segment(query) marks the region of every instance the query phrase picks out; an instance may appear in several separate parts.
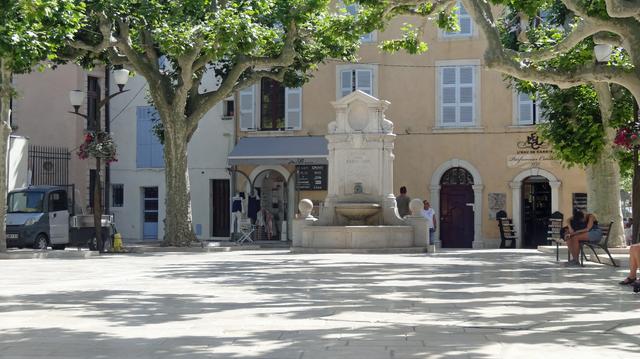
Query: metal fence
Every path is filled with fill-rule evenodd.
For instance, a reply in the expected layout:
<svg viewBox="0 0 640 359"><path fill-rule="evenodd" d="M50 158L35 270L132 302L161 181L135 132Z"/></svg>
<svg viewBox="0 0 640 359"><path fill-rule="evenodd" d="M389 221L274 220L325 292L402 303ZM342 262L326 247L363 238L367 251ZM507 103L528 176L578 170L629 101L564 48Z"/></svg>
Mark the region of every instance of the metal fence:
<svg viewBox="0 0 640 359"><path fill-rule="evenodd" d="M71 156L68 148L47 146L29 145L29 167L31 174L31 179L30 183L33 185L69 185L69 163Z"/></svg>

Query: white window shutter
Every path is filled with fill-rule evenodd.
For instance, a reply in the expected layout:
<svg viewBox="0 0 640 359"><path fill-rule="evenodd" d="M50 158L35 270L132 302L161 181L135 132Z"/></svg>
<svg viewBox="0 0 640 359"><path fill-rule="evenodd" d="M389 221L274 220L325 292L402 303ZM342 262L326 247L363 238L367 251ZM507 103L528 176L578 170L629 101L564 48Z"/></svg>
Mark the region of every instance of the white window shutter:
<svg viewBox="0 0 640 359"><path fill-rule="evenodd" d="M373 71L369 69L356 69L356 89L364 92L368 94L373 96Z"/></svg>
<svg viewBox="0 0 640 359"><path fill-rule="evenodd" d="M252 131L256 129L255 120L255 85L242 90L239 94L239 109L240 114L239 118L240 124L240 129L243 131Z"/></svg>
<svg viewBox="0 0 640 359"><path fill-rule="evenodd" d="M522 125L528 125L533 124L533 102L529 95L525 93L518 93L518 123Z"/></svg>
<svg viewBox="0 0 640 359"><path fill-rule="evenodd" d="M288 88L288 86L285 90L285 128L288 130L299 130L303 127L301 125L302 119L301 105L302 95L302 88Z"/></svg>
<svg viewBox="0 0 640 359"><path fill-rule="evenodd" d="M352 70L342 70L340 74L341 88L340 96L341 98L345 96L350 94L353 90Z"/></svg>

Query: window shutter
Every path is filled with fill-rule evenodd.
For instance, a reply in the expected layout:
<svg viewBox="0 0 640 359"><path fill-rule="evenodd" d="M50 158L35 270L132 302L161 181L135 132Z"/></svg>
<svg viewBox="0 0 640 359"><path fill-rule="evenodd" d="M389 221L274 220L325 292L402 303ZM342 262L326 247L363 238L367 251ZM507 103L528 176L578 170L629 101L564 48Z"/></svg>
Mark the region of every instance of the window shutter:
<svg viewBox="0 0 640 359"><path fill-rule="evenodd" d="M459 70L459 111L459 122L463 124L472 124L474 121L474 67L460 67Z"/></svg>
<svg viewBox="0 0 640 359"><path fill-rule="evenodd" d="M163 146L153 132L153 121L158 115L157 110L152 106L140 106L136 108L137 125L136 162L137 168L160 168L164 167L164 163Z"/></svg>
<svg viewBox="0 0 640 359"><path fill-rule="evenodd" d="M301 117L301 110L302 88L298 87L299 88L285 88L285 129L290 130L300 130L302 126L301 125L302 118Z"/></svg>
<svg viewBox="0 0 640 359"><path fill-rule="evenodd" d="M148 106L139 106L136 110L136 120L137 124L136 129L136 164L137 168L146 168L150 167L151 162L150 139L149 135L151 132L148 110Z"/></svg>
<svg viewBox="0 0 640 359"><path fill-rule="evenodd" d="M350 94L353 90L352 70L342 70L340 74L340 98L341 98Z"/></svg>
<svg viewBox="0 0 640 359"><path fill-rule="evenodd" d="M529 95L525 93L518 93L518 107L519 111L518 122L521 125L528 125L533 124L533 102Z"/></svg>
<svg viewBox="0 0 640 359"><path fill-rule="evenodd" d="M356 69L356 89L364 92L368 94L373 96L373 74L372 70L366 69Z"/></svg>
<svg viewBox="0 0 640 359"><path fill-rule="evenodd" d="M240 103L239 107L240 113L240 129L243 131L251 131L256 129L255 120L255 85L240 91L239 96Z"/></svg>
<svg viewBox="0 0 640 359"><path fill-rule="evenodd" d="M445 67L440 70L440 80L441 94L440 98L441 114L441 120L442 124L454 124L457 122L456 117L456 110L457 98L456 93L457 89L456 82L456 68L450 67Z"/></svg>

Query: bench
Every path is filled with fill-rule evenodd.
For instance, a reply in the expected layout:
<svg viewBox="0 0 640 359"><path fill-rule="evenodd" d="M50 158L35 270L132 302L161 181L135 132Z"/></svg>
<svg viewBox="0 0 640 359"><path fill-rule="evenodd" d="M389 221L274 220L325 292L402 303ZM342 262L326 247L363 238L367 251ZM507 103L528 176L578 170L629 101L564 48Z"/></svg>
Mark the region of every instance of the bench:
<svg viewBox="0 0 640 359"><path fill-rule="evenodd" d="M608 226L602 228L603 235L601 241L597 243L589 243L588 241L584 241L580 242L580 260L581 266L584 266L584 259L586 259L586 255L584 251L584 247L590 248L593 253L598 261L598 263L603 264L598 255L595 249L599 248L603 250L608 256L613 266L616 267L618 266L612 257L610 252L608 248L608 243L612 226L614 222L610 222Z"/></svg>
<svg viewBox="0 0 640 359"><path fill-rule="evenodd" d="M516 242L517 238L515 230L514 225L511 218L508 218L505 211L500 211L496 213L496 219L497 219L500 232L501 240L500 248L516 248ZM507 247L506 241L511 241Z"/></svg>

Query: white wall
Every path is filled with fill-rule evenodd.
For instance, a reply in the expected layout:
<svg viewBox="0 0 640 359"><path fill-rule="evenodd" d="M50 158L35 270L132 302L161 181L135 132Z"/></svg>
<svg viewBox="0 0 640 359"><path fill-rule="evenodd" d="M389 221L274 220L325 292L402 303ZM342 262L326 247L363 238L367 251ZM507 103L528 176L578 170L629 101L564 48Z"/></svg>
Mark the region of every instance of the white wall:
<svg viewBox="0 0 640 359"><path fill-rule="evenodd" d="M159 220L158 239L162 239L164 235L163 221L165 217L165 182L163 169L136 169L136 107L141 106L148 106L146 81L140 76L130 78L126 87L130 91L113 99L111 103L111 130L118 147L118 162L111 165L111 184L124 184L124 207L112 207L118 229L126 240L142 240L142 187L157 186L159 191ZM193 137L189 146L189 171L191 186L192 207L194 228L196 224L202 224L202 239L212 238L210 179L231 179L226 170L228 153L232 150L234 135L234 122L231 120L221 121L222 107L219 103L200 122L199 127ZM113 85L111 91L116 92L117 88Z"/></svg>

